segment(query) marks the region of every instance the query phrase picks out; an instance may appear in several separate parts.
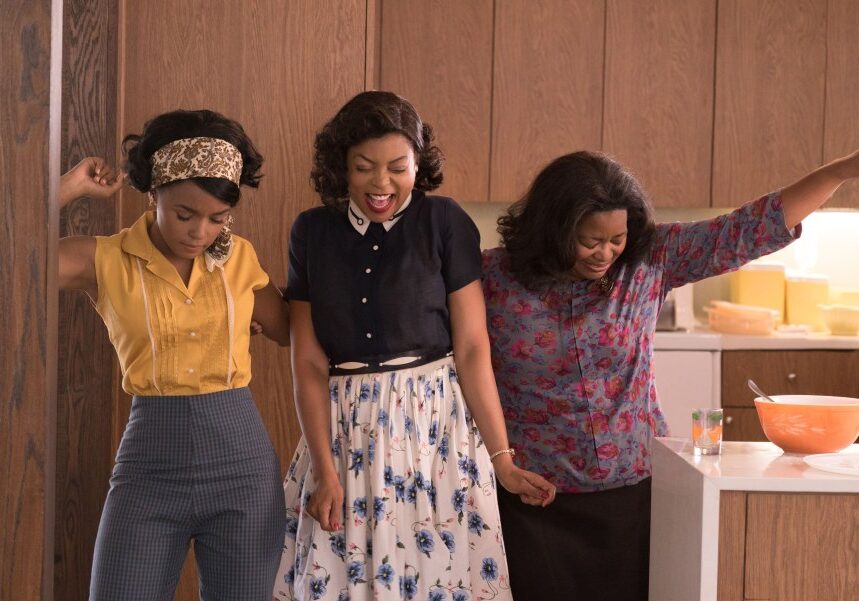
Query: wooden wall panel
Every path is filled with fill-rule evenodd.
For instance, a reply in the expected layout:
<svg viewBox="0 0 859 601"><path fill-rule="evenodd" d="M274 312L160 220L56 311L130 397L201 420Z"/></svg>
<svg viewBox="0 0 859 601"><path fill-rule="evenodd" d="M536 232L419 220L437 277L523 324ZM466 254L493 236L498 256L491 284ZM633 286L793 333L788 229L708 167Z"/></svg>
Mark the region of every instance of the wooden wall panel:
<svg viewBox="0 0 859 601"><path fill-rule="evenodd" d="M506 0L496 3L490 192L490 200L510 202L521 197L534 176L553 158L576 150L601 148L605 3L586 0Z"/></svg>
<svg viewBox="0 0 859 601"><path fill-rule="evenodd" d="M0 326L4 341L0 346L0 529L0 600L39 601L53 599L54 443L56 400L56 293L57 203L55 199L59 177L59 48L61 28L55 26L62 18L62 3L50 0L4 0L0 5L0 124L0 169L2 173L2 197L3 251L0 255Z"/></svg>
<svg viewBox="0 0 859 601"><path fill-rule="evenodd" d="M603 149L633 171L658 207L710 207L710 185L716 20L716 0L697 0L681 3L671 0L640 2L636 0L608 0L606 21L605 94Z"/></svg>
<svg viewBox="0 0 859 601"><path fill-rule="evenodd" d="M236 0L225 2L155 0L151 2L122 2L121 77L119 133L140 132L145 119L174 108L212 108L240 121L266 159L260 190L244 190L242 200L236 211L236 232L254 242L262 264L277 285L285 285L289 229L297 213L320 202L308 183L314 134L347 99L364 89L366 63L367 0L336 0L289 2L271 0L249 3ZM301 433L294 411L288 351L258 337L252 341L254 395L285 471ZM145 207L145 197L130 190L122 193L122 224L131 224ZM191 572L186 570L176 599L195 599L195 585ZM121 406L115 426L118 436L128 410Z"/></svg>
<svg viewBox="0 0 859 601"><path fill-rule="evenodd" d="M492 77L492 0L458 1L388 0L382 2L379 66L379 89L396 92L412 102L423 119L434 127L438 143L447 159L444 170L445 180L438 192L452 196L460 201L481 201L487 199L489 187L490 120Z"/></svg>
<svg viewBox="0 0 859 601"><path fill-rule="evenodd" d="M795 180L822 162L824 103L824 80L826 69L826 3L815 0L719 0L718 12L712 206L735 206Z"/></svg>
<svg viewBox="0 0 859 601"><path fill-rule="evenodd" d="M116 400L115 355L102 322L84 292L60 292L58 330L57 484L55 546L55 589L58 600L85 601L88 597L93 548L113 462L112 431L112 413ZM63 171L73 166L84 156L99 155L113 159L116 155L116 56L117 0L65 0L63 33L63 105L61 166ZM116 232L117 205L113 202L82 199L62 210L60 217L60 235L102 235Z"/></svg>
<svg viewBox="0 0 859 601"><path fill-rule="evenodd" d="M856 33L859 29L859 4L854 0L828 0L827 78L824 147L824 160L829 161L859 149L859 127L856 122L859 111L859 48L856 43ZM828 207L846 207L859 208L859 182L854 181L844 185L828 203Z"/></svg>

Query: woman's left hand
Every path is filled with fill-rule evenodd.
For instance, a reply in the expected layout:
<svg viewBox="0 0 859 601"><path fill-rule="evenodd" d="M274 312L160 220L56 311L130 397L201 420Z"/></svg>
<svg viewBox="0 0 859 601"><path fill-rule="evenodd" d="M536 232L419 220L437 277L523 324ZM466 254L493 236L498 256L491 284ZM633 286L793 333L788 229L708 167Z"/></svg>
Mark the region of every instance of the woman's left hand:
<svg viewBox="0 0 859 601"><path fill-rule="evenodd" d="M499 482L508 492L519 495L522 502L531 505L545 507L554 501L556 493L556 487L544 478L536 473L522 469L515 465L508 454L497 458L494 465L496 476Z"/></svg>
<svg viewBox="0 0 859 601"><path fill-rule="evenodd" d="M62 175L60 183L60 205L64 206L73 200L84 196L93 198L104 199L111 197L123 186L126 176L124 172L115 170L102 157L85 157L77 165Z"/></svg>

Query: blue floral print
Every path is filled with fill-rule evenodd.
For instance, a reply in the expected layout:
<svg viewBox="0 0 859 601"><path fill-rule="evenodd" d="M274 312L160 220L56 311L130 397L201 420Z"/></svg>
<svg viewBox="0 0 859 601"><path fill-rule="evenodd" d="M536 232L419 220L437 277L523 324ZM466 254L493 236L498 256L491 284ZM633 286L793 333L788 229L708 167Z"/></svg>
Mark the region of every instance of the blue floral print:
<svg viewBox="0 0 859 601"><path fill-rule="evenodd" d="M347 567L347 578L350 583L354 584L360 582L365 582L362 578L364 575L364 564L359 561L351 561ZM485 565L486 560L484 560Z"/></svg>
<svg viewBox="0 0 859 601"><path fill-rule="evenodd" d="M327 589L327 578L323 579L321 578L311 577L310 583L310 587L311 599L317 600L322 598L325 593Z"/></svg>
<svg viewBox="0 0 859 601"><path fill-rule="evenodd" d="M448 531L443 531L440 533L440 537L445 545L449 552L453 553L456 548L454 535Z"/></svg>
<svg viewBox="0 0 859 601"><path fill-rule="evenodd" d="M367 511L367 505L365 497L359 497L354 500L352 505L354 513L358 516L363 518L366 517Z"/></svg>
<svg viewBox="0 0 859 601"><path fill-rule="evenodd" d="M388 562L388 558L384 557L382 564L377 569L375 578L389 589L395 573L394 569Z"/></svg>
<svg viewBox="0 0 859 601"><path fill-rule="evenodd" d="M509 582L497 507L494 474L485 449L462 400L451 358L423 366L390 373L332 377L329 389L336 400L332 405L331 435L341 452L334 456L344 494L344 516L339 531L325 532L304 510L316 485L306 444L301 440L284 482L289 533L284 538L283 555L272 601L343 601L429 601L511 601ZM445 460L455 456L456 466Z"/></svg>
<svg viewBox="0 0 859 601"><path fill-rule="evenodd" d="M490 558L484 558L482 563L481 576L484 580L489 581L493 581L497 579L498 575L498 569L497 562L493 558L489 557Z"/></svg>
<svg viewBox="0 0 859 601"><path fill-rule="evenodd" d="M431 557L431 553L434 549L435 543L432 532L426 529L422 529L415 534L415 539L418 549L428 557Z"/></svg>
<svg viewBox="0 0 859 601"><path fill-rule="evenodd" d="M353 471L356 478L359 472L363 470L363 449L357 449L352 451L351 452L351 460L352 462L348 469Z"/></svg>
<svg viewBox="0 0 859 601"><path fill-rule="evenodd" d="M377 522L383 519L385 515L385 498L378 497L374 497L373 508L373 519Z"/></svg>
<svg viewBox="0 0 859 601"><path fill-rule="evenodd" d="M342 533L335 533L330 538L330 548L336 555L342 559L346 559L346 546L345 539Z"/></svg>

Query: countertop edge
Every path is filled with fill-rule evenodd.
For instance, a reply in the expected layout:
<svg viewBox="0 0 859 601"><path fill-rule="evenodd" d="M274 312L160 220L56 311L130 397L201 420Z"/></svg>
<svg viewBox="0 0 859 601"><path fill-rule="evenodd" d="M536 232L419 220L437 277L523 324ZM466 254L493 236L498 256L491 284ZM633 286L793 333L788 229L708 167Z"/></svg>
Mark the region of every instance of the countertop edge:
<svg viewBox="0 0 859 601"><path fill-rule="evenodd" d="M655 438L655 442L679 457L688 467L696 471L716 488L721 491L821 493L838 493L859 494L859 477L830 473L807 466L802 461L802 455L786 454L769 442L723 442L723 455L711 456L694 456L690 451L691 443L688 439L670 438ZM723 471L737 470L737 464L743 455L747 456L751 464L759 463L761 467L749 467L750 474L722 474ZM850 446L846 452L859 454L859 443ZM730 457L725 467L721 466L724 457ZM792 475L773 474L773 472L784 472ZM768 470L773 475L766 475Z"/></svg>
<svg viewBox="0 0 859 601"><path fill-rule="evenodd" d="M741 350L859 350L859 336L833 336L822 334L799 335L795 334L774 334L766 336L760 336L725 334L708 330L694 330L690 331L655 331L653 350L697 350L706 351Z"/></svg>

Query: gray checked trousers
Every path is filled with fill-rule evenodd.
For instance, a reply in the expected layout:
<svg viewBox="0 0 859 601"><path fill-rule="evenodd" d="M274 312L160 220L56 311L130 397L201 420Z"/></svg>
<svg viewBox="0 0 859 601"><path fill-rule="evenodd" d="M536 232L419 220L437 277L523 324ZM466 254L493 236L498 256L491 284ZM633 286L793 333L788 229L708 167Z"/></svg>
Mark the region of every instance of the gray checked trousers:
<svg viewBox="0 0 859 601"><path fill-rule="evenodd" d="M121 442L97 536L90 589L90 601L171 601L189 545L193 541L200 583L200 598L204 601L269 601L284 539L285 515L279 464L248 388L242 388L209 394L165 397L134 397L129 421Z"/></svg>

